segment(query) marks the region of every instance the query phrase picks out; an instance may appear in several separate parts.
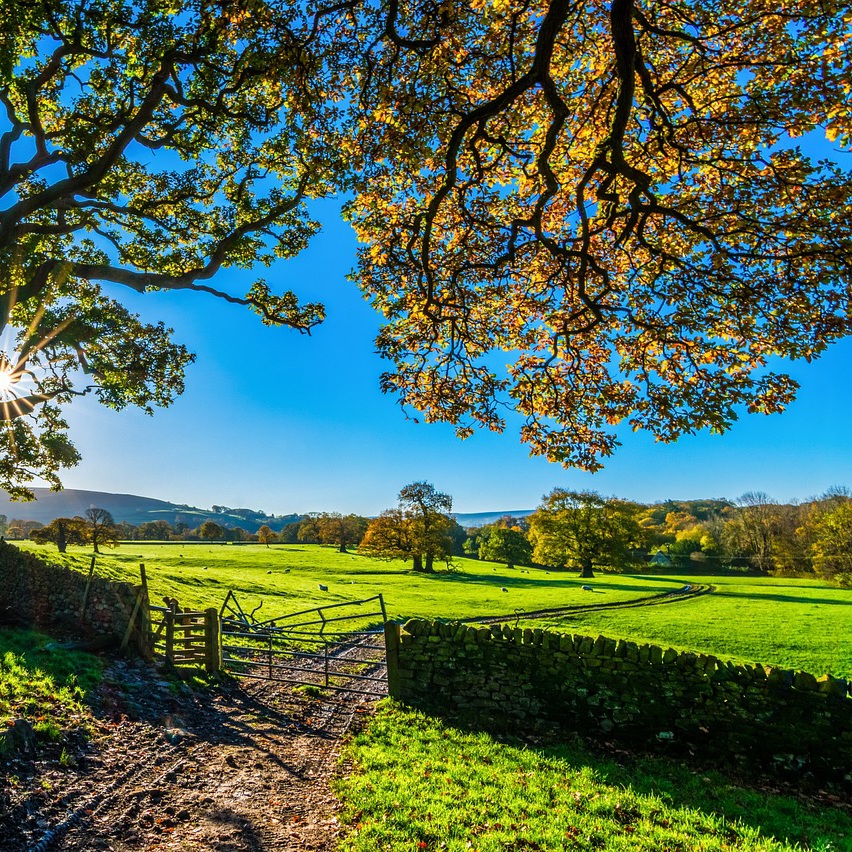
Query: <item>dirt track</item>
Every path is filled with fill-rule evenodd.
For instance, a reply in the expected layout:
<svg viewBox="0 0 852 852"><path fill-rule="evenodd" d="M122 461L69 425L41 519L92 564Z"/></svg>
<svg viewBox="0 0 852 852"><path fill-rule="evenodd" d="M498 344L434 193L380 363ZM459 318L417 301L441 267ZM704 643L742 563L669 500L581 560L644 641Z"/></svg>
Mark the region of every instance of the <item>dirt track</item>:
<svg viewBox="0 0 852 852"><path fill-rule="evenodd" d="M0 793L0 848L5 852L48 852L52 850L218 850L222 852L297 850L331 850L341 830L329 783L336 770L341 739L372 704L358 695L312 699L272 682L250 680L206 691L176 695L152 667L119 661L109 670L109 679L130 689L105 686L101 698L103 718L100 735L72 756L78 765L64 768L56 759L11 764Z"/></svg>
<svg viewBox="0 0 852 852"><path fill-rule="evenodd" d="M541 618L607 610L662 605L687 601L713 592L716 588L711 585L689 584L675 590L623 601L569 605L568 606L531 611L515 610L512 614L465 619L467 622L474 623L495 624L513 620Z"/></svg>

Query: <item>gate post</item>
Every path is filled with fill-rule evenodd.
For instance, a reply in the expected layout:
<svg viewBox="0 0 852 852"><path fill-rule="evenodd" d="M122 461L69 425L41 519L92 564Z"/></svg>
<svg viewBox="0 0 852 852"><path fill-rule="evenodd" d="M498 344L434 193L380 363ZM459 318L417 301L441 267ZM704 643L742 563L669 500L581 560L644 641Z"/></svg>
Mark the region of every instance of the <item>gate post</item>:
<svg viewBox="0 0 852 852"><path fill-rule="evenodd" d="M392 621L385 621L384 626L388 687L388 695L393 698L400 696L399 670L400 625Z"/></svg>
<svg viewBox="0 0 852 852"><path fill-rule="evenodd" d="M176 600L172 599L168 605L168 610L164 615L166 622L166 626L165 630L166 634L166 661L169 666L174 666L174 637L177 606Z"/></svg>
<svg viewBox="0 0 852 852"><path fill-rule="evenodd" d="M220 671L222 667L222 655L219 613L216 608L207 608L205 612L205 668L208 673L214 673Z"/></svg>

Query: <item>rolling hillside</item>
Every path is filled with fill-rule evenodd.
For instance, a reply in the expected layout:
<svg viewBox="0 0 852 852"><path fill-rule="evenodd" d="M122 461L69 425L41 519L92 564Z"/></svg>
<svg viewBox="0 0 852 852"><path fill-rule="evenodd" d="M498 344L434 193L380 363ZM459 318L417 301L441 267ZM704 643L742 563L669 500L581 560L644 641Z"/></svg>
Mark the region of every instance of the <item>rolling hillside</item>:
<svg viewBox="0 0 852 852"><path fill-rule="evenodd" d="M302 515L267 516L263 512L245 509L233 509L219 512L157 499L133 495L71 489L55 492L45 488L33 488L36 500L26 503L10 501L4 493L0 492L0 513L11 519L31 520L46 524L57 517L71 517L83 514L86 509L94 506L108 510L117 522L124 522L136 525L162 519L173 525L178 522L183 522L194 528L208 518L226 526L239 526L253 530L265 523L277 531L286 524L300 519Z"/></svg>
<svg viewBox="0 0 852 852"><path fill-rule="evenodd" d="M304 515L295 513L281 516L267 515L261 510L216 508L224 511L217 511L136 495L69 489L58 492L36 487L32 489L37 499L29 503L12 501L0 490L0 513L10 519L48 523L57 517L82 516L87 508L96 507L107 509L116 521L138 525L146 522L164 519L171 525L181 521L195 528L208 518L228 527L240 526L253 532L264 523L277 532L285 525L302 519ZM522 517L531 514L532 509L470 513L456 513L456 519L463 527L481 527L507 515Z"/></svg>

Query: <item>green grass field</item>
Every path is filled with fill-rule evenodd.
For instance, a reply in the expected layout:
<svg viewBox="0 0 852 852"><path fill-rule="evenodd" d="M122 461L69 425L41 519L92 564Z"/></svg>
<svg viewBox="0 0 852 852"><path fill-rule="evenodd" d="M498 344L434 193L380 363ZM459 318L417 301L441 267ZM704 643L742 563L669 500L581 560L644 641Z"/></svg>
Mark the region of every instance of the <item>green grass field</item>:
<svg viewBox="0 0 852 852"><path fill-rule="evenodd" d="M839 588L814 580L720 576L689 577L692 582L712 584L716 590L711 594L680 604L606 611L540 621L537 625L568 632L631 638L636 641L670 645L679 649L706 651L727 658L777 665L848 678L852 677L852 590Z"/></svg>
<svg viewBox="0 0 852 852"><path fill-rule="evenodd" d="M184 607L219 606L232 588L247 611L263 601L258 617L268 618L315 606L383 594L390 618L403 619L416 616L457 619L580 604L625 601L681 587L686 582L710 583L717 588L713 594L683 603L591 613L537 621L537 625L565 631L621 637L710 653L723 657L852 677L852 592L812 580L778 578L623 575L600 575L591 582L594 592L582 591L583 580L569 573L533 569L523 570L466 559L457 559L458 571L430 576L412 573L404 563L381 561L314 545L260 546L128 543L101 556L97 563L98 575L138 582L140 561L145 563L153 602L161 604L163 596L175 596ZM72 547L63 558L51 545L21 544L49 560L87 571L91 551ZM328 586L328 592L319 591L319 583Z"/></svg>
<svg viewBox="0 0 852 852"><path fill-rule="evenodd" d="M445 850L452 852L603 850L609 852L791 852L802 849L817 852L848 852L852 847L852 813L779 794L745 788L714 772L698 772L671 761L621 756L619 763L594 754L581 744L560 744L542 748L500 742L485 733L460 730L435 719L386 701L366 731L356 737L343 758L351 768L337 786L346 806L343 816L352 829L341 842L341 852Z"/></svg>

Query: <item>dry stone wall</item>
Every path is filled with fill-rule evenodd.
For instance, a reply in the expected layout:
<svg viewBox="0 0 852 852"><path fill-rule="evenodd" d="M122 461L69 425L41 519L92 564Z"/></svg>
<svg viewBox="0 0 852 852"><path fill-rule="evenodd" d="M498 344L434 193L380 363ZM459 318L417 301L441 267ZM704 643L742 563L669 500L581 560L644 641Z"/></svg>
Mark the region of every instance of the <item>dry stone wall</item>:
<svg viewBox="0 0 852 852"><path fill-rule="evenodd" d="M390 695L413 705L475 717L486 725L528 726L539 720L607 740L618 740L634 746L695 755L712 762L748 771L777 773L798 780L814 780L852 789L852 697L846 680L770 667L724 662L714 657L621 640L498 626L482 627L413 619L403 626L387 625Z"/></svg>
<svg viewBox="0 0 852 852"><path fill-rule="evenodd" d="M122 639L134 610L139 587L93 576L87 597L85 612L80 616L87 580L85 575L62 566L52 565L5 542L0 542L0 622L37 627L47 631L70 633L83 639L106 637L118 642ZM140 652L145 650L143 618L147 616L147 600L137 609L138 627L130 639Z"/></svg>

